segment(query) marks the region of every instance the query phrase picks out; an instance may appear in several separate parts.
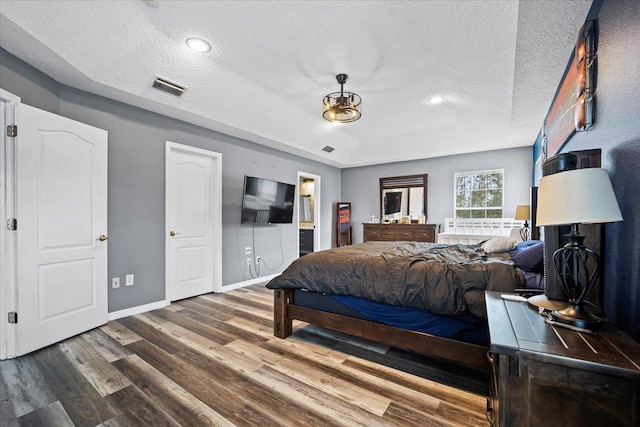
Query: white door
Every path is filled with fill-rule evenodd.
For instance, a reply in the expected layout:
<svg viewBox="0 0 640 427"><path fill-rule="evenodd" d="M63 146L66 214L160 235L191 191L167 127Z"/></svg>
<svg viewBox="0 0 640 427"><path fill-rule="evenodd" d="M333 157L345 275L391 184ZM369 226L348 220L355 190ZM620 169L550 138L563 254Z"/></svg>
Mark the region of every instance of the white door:
<svg viewBox="0 0 640 427"><path fill-rule="evenodd" d="M166 198L167 252L167 299L171 301L220 290L221 274L220 270L221 256L221 181L220 154L174 143L167 142Z"/></svg>
<svg viewBox="0 0 640 427"><path fill-rule="evenodd" d="M101 325L107 322L107 132L54 114L21 104L18 109L18 135L16 140L17 248L17 289L18 307L17 354L21 355Z"/></svg>

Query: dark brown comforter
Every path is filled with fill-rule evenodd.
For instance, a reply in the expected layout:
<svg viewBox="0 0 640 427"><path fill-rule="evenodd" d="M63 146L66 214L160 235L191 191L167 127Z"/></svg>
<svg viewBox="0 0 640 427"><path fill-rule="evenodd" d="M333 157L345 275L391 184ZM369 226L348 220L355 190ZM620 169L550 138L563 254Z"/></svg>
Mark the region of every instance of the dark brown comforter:
<svg viewBox="0 0 640 427"><path fill-rule="evenodd" d="M484 290L507 292L524 286L524 278L507 253L487 254L477 245L448 245L412 242L369 242L307 254L296 260L279 276L270 281L266 286L271 289L295 288L330 294L349 295L387 304L426 309L438 314L449 315L472 314L479 317L486 317Z"/></svg>

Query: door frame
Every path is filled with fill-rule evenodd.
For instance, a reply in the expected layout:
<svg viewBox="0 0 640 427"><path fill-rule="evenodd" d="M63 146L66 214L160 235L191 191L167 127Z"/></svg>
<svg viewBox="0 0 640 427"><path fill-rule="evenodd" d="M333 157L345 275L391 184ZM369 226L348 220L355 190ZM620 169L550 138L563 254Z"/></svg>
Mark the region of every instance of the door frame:
<svg viewBox="0 0 640 427"><path fill-rule="evenodd" d="M212 187L213 191L212 200L211 220L213 225L212 241L214 253L212 262L214 262L213 290L217 293L222 292L222 176L222 154L208 150L169 141L166 141L165 156L165 247L165 300L168 306L171 302L170 297L171 260L171 249L169 243L168 237L171 230L170 217L170 207L169 192L171 180L173 173L171 168L170 159L171 152L180 152L208 157L213 160L213 166Z"/></svg>
<svg viewBox="0 0 640 427"><path fill-rule="evenodd" d="M295 218L297 230L295 237L296 239L296 258L299 258L299 248L300 244L299 240L300 232L300 183L303 178L309 178L314 180L314 192L313 190L314 200L313 214L314 222L314 230L313 249L316 253L320 248L320 244L321 218L320 214L321 200L321 176L314 174L301 171L298 171L297 175L295 213Z"/></svg>
<svg viewBox="0 0 640 427"><path fill-rule="evenodd" d="M15 233L8 233L5 225L10 213L15 212L16 205L15 192L15 138L6 137L5 127L10 124L17 124L17 108L21 101L20 97L0 88L0 112L2 116L1 122L0 151L0 360L15 357L16 351L16 339L17 325L8 323L8 312L17 311L16 255L15 238ZM10 167L5 171L5 163Z"/></svg>

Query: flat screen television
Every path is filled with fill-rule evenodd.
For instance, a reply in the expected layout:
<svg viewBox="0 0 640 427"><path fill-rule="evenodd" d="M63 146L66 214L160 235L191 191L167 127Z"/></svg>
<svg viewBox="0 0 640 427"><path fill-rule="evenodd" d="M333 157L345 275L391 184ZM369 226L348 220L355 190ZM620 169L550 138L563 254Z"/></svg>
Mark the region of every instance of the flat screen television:
<svg viewBox="0 0 640 427"><path fill-rule="evenodd" d="M384 199L384 214L387 215L398 213L401 211L402 192L397 192L386 192Z"/></svg>
<svg viewBox="0 0 640 427"><path fill-rule="evenodd" d="M287 224L293 222L293 210L295 195L295 185L280 182L268 179L255 177L245 176L242 207L242 224Z"/></svg>

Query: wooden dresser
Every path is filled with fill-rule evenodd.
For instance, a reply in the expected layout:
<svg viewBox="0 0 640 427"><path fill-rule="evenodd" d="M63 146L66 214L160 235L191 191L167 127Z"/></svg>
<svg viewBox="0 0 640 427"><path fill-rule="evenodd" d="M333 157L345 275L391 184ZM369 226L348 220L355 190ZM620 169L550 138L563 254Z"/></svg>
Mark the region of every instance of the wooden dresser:
<svg viewBox="0 0 640 427"><path fill-rule="evenodd" d="M490 396L487 402L487 415L494 426L564 427L579 426L640 426L640 344L609 323L596 335L588 334L546 324L543 317L526 303L501 299L501 293L485 292L490 336L490 349L489 358L492 365Z"/></svg>
<svg viewBox="0 0 640 427"><path fill-rule="evenodd" d="M436 242L436 224L390 224L364 223L364 242L373 241L401 241Z"/></svg>

